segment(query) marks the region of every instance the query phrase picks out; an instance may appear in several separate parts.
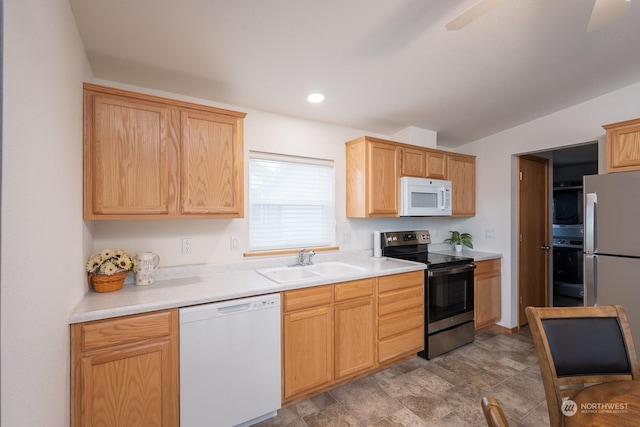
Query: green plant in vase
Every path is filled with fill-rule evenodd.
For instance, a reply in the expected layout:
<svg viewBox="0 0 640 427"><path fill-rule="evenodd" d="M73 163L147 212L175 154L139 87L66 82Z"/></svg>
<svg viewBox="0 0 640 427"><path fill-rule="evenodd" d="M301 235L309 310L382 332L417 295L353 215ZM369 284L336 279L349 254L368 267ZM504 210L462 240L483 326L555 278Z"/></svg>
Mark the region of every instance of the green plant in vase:
<svg viewBox="0 0 640 427"><path fill-rule="evenodd" d="M444 243L446 243L454 245L456 251L462 251L462 246L465 246L469 248L473 249L472 238L471 234L467 233L460 233L459 231L451 230L450 233L450 237L444 240Z"/></svg>

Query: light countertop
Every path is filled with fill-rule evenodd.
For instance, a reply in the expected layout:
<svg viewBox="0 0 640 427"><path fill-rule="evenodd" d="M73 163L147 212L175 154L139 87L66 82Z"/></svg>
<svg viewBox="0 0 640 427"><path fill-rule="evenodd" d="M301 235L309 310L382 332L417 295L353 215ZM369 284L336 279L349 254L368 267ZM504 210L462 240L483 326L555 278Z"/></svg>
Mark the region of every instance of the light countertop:
<svg viewBox="0 0 640 427"><path fill-rule="evenodd" d="M426 268L426 264L387 258L375 258L368 256L339 257L340 262L345 262L365 269L357 272L335 276L320 276L316 278L281 284L271 281L254 270L266 266L245 261L242 266L213 268L205 266L177 267L157 271L155 283L148 286L139 286L126 282L121 290L107 293L97 293L90 289L69 317L69 324L166 309L279 292L293 289L421 270ZM319 253L315 261L322 261L321 257ZM281 258L280 265L287 265Z"/></svg>

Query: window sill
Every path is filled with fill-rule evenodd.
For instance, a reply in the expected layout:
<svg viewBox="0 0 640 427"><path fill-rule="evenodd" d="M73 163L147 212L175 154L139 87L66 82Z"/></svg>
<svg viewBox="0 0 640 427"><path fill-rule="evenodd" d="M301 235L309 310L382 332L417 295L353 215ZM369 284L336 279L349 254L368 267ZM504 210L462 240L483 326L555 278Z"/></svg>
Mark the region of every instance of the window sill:
<svg viewBox="0 0 640 427"><path fill-rule="evenodd" d="M259 251L255 251L247 252L243 253L243 257L271 256L283 255L294 254L298 254L301 248L297 249L287 249L277 250ZM304 248L308 251L312 250L316 252L335 251L339 251L339 246L324 246L322 247L314 247Z"/></svg>

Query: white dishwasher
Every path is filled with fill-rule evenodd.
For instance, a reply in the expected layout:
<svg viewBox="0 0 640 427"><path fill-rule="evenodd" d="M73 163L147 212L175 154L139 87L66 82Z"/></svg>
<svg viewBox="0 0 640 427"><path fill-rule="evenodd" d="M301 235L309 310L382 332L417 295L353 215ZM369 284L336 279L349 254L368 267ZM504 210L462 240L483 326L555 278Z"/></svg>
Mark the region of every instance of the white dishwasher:
<svg viewBox="0 0 640 427"><path fill-rule="evenodd" d="M189 307L180 309L180 415L181 427L229 427L239 425L248 426L275 415L281 404L281 369L280 294L266 295Z"/></svg>

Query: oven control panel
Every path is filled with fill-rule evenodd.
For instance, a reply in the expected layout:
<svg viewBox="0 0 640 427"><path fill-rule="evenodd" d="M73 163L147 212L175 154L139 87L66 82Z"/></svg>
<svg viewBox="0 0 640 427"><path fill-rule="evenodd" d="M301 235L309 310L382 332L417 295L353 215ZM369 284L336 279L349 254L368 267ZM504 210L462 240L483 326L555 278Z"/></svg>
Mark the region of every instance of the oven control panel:
<svg viewBox="0 0 640 427"><path fill-rule="evenodd" d="M423 231L399 232L384 232L381 236L381 242L383 247L396 246L405 246L421 244L431 244L429 230L421 230Z"/></svg>

